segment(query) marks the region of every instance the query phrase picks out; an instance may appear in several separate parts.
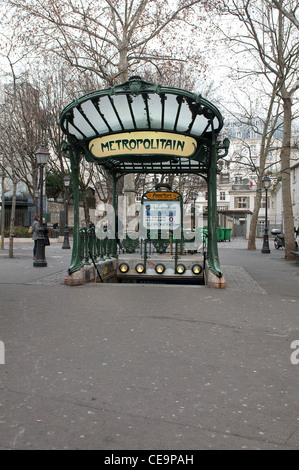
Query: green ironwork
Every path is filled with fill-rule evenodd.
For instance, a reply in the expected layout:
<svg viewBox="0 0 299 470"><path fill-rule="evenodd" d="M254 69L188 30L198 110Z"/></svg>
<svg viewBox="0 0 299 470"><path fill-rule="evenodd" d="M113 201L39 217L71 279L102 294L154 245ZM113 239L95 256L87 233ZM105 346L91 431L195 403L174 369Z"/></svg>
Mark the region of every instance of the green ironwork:
<svg viewBox="0 0 299 470"><path fill-rule="evenodd" d="M222 277L223 273L220 265L218 253L217 238L217 188L216 184L217 166L216 136L214 131L212 134L211 144L210 165L208 173L208 234L207 257L207 261L210 271L220 278Z"/></svg>
<svg viewBox="0 0 299 470"><path fill-rule="evenodd" d="M157 252L161 254L165 253L170 243L170 241L169 240L165 240L160 238L159 240L159 238L155 240L152 240L152 242Z"/></svg>
<svg viewBox="0 0 299 470"><path fill-rule="evenodd" d="M72 258L69 273L74 272L90 261L86 252L90 246L83 237L91 238L91 233L79 232L79 157L83 155L87 161L102 165L113 176L113 205L116 206L116 182L119 178L131 173L162 174L196 174L206 179L208 186L208 215L207 258L209 269L218 276L222 276L217 247L217 207L216 192L217 160L227 155L229 146L228 138L221 142L217 140L223 125L223 119L219 110L211 103L200 95L184 90L145 82L139 77L132 77L129 81L113 87L93 92L71 102L61 113L60 125L67 138L67 143L63 143L63 154L70 158L73 179L74 197L74 237ZM116 256L116 240L114 235L111 246L110 239L96 240L96 235L91 247L97 246L100 259ZM88 244L82 248L82 239ZM178 239L174 244L178 252ZM182 253L183 235L180 239ZM82 259L82 249L85 255Z"/></svg>
<svg viewBox="0 0 299 470"><path fill-rule="evenodd" d="M73 245L71 263L68 272L70 274L77 271L83 267L83 264L80 251L80 245L79 220L79 159L80 161L78 148L71 145L63 141L62 150L64 157L68 158L70 159L72 174L73 189L74 211Z"/></svg>
<svg viewBox="0 0 299 470"><path fill-rule="evenodd" d="M135 252L139 245L139 239L133 238L131 238L128 234L122 241L122 243L126 252L129 253L135 253Z"/></svg>
<svg viewBox="0 0 299 470"><path fill-rule="evenodd" d="M144 263L145 271L144 271L146 274L147 262L147 247L148 241L146 238L144 241Z"/></svg>
<svg viewBox="0 0 299 470"><path fill-rule="evenodd" d="M111 259L114 254L114 250L115 240L111 236L109 232L104 236L98 237L96 233L96 229L93 227L87 229L86 227L81 227L79 230L79 249L78 251L80 260L82 265L91 265L92 258L97 262L103 261L107 259Z"/></svg>
<svg viewBox="0 0 299 470"><path fill-rule="evenodd" d="M180 241L176 239L175 242L175 272L177 271L178 257L178 241Z"/></svg>
<svg viewBox="0 0 299 470"><path fill-rule="evenodd" d="M116 203L116 187L117 179L114 173L111 173L113 184L113 190L112 199L114 211L114 231L115 235L113 240L112 257L117 257L117 247L116 234L117 220Z"/></svg>
<svg viewBox="0 0 299 470"><path fill-rule="evenodd" d="M223 126L223 119L218 109L211 103L200 95L172 87L166 87L146 82L138 77L134 77L126 83L85 95L69 104L62 112L60 120L61 128L72 144L80 148L85 157L88 161L100 164L115 174L142 173L207 173L209 165L209 151L211 135L215 132L219 133ZM154 139L146 144L152 147L153 154L142 155L140 147L142 139L132 139L132 143L121 140L121 133L145 132L169 132L173 138L172 142ZM99 137L105 136L117 136L116 140L111 140L103 145L115 151L115 155L106 156L99 158L94 155L89 147L90 142ZM193 138L196 142L196 147L191 157L172 155L174 142L179 146L178 135ZM154 153L158 143L160 147L160 153ZM121 151L130 150L129 154Z"/></svg>

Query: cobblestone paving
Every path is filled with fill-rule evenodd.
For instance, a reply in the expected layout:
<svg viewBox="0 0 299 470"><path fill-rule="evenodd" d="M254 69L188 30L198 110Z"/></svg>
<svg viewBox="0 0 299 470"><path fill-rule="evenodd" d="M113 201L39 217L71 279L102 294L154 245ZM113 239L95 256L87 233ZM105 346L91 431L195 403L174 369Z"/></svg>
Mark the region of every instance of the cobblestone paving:
<svg viewBox="0 0 299 470"><path fill-rule="evenodd" d="M243 267L239 266L222 266L222 267L227 284L227 289L229 290L241 292L250 292L263 294L267 294L267 292L245 271Z"/></svg>
<svg viewBox="0 0 299 470"><path fill-rule="evenodd" d="M26 283L31 285L33 284L36 285L38 284L40 285L59 284L64 284L65 277L67 273L65 269L63 269L58 272L50 274L51 275L46 276L35 281L30 282Z"/></svg>

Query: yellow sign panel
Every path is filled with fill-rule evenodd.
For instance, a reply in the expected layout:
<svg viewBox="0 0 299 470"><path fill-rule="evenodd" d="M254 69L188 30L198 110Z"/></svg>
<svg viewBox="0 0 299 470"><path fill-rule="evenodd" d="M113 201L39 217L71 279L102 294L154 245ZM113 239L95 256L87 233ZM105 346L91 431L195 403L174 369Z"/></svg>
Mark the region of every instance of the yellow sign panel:
<svg viewBox="0 0 299 470"><path fill-rule="evenodd" d="M89 149L93 156L99 158L127 155L151 155L155 154L184 157L190 157L195 151L197 147L197 143L195 139L188 136L166 132L140 131L130 132L110 135L93 139L89 144Z"/></svg>
<svg viewBox="0 0 299 470"><path fill-rule="evenodd" d="M145 194L148 199L155 200L172 200L176 199L181 196L177 193L171 192L150 192Z"/></svg>

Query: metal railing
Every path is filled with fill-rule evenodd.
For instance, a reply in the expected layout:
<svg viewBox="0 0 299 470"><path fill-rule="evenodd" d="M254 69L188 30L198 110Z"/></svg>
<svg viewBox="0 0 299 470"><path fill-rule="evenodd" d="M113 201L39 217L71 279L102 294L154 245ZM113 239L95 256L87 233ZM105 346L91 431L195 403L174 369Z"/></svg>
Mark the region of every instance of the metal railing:
<svg viewBox="0 0 299 470"><path fill-rule="evenodd" d="M96 236L95 229L94 227L89 228L83 227L79 229L79 249L80 257L83 263L87 265L91 264L92 259L97 262L102 261L116 257L116 240L112 238L110 232L102 233L100 238Z"/></svg>
<svg viewBox="0 0 299 470"><path fill-rule="evenodd" d="M158 253L170 253L172 256L174 251L181 254L184 252L197 252L197 248L195 251L188 247L187 239L183 241L175 239L170 244L170 241L157 239L147 239L141 240L130 238L129 233L122 241L121 248L118 248L117 240L113 237L113 233L108 230L107 232L103 231L103 230L99 233L97 228L97 234L95 227L88 228L86 227L79 228L79 257L84 265L90 265L93 261L98 262L117 257L118 252L135 253L136 250L146 257L154 250ZM204 252L206 248L206 236L205 232L202 241L202 252ZM163 246L160 244L163 242ZM190 240L191 242L195 240Z"/></svg>

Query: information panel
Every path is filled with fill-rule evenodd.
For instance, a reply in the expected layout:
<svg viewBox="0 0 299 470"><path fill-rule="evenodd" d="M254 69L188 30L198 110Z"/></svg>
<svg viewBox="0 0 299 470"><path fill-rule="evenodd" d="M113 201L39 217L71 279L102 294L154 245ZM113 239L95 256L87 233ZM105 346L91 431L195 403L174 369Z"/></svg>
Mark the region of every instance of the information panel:
<svg viewBox="0 0 299 470"><path fill-rule="evenodd" d="M180 201L167 201L145 200L143 206L143 225L146 229L155 230L161 229L162 230L175 230L180 227L181 223L181 214Z"/></svg>

